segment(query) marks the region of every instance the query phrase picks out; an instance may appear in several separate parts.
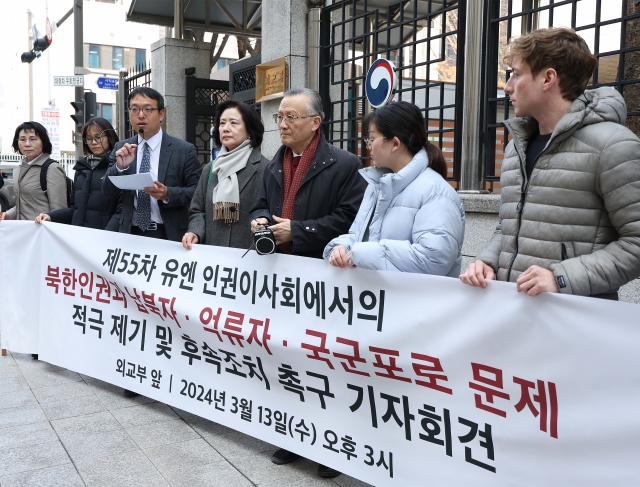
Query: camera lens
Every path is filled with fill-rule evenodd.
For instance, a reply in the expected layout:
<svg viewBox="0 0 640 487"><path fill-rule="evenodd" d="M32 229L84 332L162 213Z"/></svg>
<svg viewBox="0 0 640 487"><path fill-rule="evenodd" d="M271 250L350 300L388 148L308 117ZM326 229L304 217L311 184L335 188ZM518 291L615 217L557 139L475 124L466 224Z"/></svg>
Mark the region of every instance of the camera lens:
<svg viewBox="0 0 640 487"><path fill-rule="evenodd" d="M275 252L275 242L271 239L267 237L262 237L257 239L255 243L256 252L261 255L271 254Z"/></svg>

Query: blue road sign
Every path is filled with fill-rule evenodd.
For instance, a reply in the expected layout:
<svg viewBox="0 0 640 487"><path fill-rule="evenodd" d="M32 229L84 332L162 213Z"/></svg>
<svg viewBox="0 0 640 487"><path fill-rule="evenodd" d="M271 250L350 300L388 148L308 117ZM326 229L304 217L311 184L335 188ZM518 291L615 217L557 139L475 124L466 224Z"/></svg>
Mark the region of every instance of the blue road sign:
<svg viewBox="0 0 640 487"><path fill-rule="evenodd" d="M99 88L103 89L116 90L118 89L117 82L118 84L118 78L99 77L96 82L98 87Z"/></svg>

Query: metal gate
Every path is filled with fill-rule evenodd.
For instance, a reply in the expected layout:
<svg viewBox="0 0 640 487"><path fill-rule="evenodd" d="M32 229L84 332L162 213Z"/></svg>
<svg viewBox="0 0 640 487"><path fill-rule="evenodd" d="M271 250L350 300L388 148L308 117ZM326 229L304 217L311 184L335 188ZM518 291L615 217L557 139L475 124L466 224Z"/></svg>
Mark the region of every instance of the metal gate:
<svg viewBox="0 0 640 487"><path fill-rule="evenodd" d="M261 103L255 103L256 75L256 66L261 63L261 55L257 55L235 62L229 66L230 92L230 98L243 102L255 108L260 114L261 110Z"/></svg>
<svg viewBox="0 0 640 487"><path fill-rule="evenodd" d="M131 126L129 117L127 100L130 92L134 89L142 86L151 87L151 67L148 68L144 65L139 65L128 70L124 81L125 95L123 100L120 100L120 104L119 109L123 110L124 116L125 137L128 138L133 137L135 134Z"/></svg>
<svg viewBox="0 0 640 487"><path fill-rule="evenodd" d="M229 83L225 81L187 77L186 82L186 140L196 147L198 158L203 165L211 161L211 130L214 121L217 105L229 98Z"/></svg>
<svg viewBox="0 0 640 487"><path fill-rule="evenodd" d="M486 78L485 107L485 180L492 184L499 181L503 152L509 138L500 122L515 115L503 90L511 71L501 62L501 52L511 37L540 28L566 26L572 28L585 39L591 50L599 59L599 65L594 72L589 87L612 86L622 93L627 103L628 113L627 127L640 135L640 6L638 0L485 0L487 8L486 43L484 67Z"/></svg>
<svg viewBox="0 0 640 487"><path fill-rule="evenodd" d="M364 95L364 79L371 64L378 58L385 58L394 62L399 71L399 84L395 94L396 99L414 103L423 111L430 140L442 149L449 169L448 178L456 186L459 179L460 167L463 81L459 63L463 63L464 41L464 14L467 0L404 0L390 5L380 0L343 0L324 8L322 12L321 31L320 91L324 104L325 117L324 126L325 134L330 142L361 157L366 164L370 156L363 139L361 124L362 117L371 109Z"/></svg>

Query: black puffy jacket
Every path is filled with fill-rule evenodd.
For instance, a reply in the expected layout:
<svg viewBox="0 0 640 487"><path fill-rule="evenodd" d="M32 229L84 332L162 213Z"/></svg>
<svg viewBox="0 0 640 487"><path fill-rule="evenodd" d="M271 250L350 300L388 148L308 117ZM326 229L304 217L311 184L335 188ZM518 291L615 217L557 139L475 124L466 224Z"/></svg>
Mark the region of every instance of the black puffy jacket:
<svg viewBox="0 0 640 487"><path fill-rule="evenodd" d="M54 211L48 214L53 222L82 226L101 230L105 228L111 216L117 210L110 207L108 199L103 196L102 189L103 180L109 165L109 152L106 152L101 158L97 165L92 169L88 158L93 156L86 157L78 161L74 167L75 173L74 181L75 193L74 206Z"/></svg>

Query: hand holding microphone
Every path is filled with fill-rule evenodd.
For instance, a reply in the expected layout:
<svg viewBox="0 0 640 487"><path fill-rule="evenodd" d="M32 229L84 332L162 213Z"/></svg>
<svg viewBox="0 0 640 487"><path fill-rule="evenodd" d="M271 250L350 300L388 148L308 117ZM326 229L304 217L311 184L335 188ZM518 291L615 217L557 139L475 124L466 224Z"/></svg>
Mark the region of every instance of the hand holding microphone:
<svg viewBox="0 0 640 487"><path fill-rule="evenodd" d="M125 143L116 153L117 166L120 170L124 170L128 168L131 163L135 160L137 144L133 144ZM140 128L139 131L140 136L144 139L144 129Z"/></svg>

